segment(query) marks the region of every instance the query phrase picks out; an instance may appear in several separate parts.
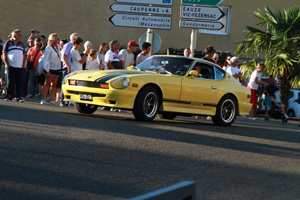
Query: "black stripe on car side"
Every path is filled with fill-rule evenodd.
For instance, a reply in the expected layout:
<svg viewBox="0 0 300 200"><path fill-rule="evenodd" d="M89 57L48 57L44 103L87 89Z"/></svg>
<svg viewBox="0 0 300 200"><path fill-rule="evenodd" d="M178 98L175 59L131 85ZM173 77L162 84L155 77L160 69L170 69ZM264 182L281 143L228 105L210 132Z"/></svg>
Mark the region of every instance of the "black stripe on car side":
<svg viewBox="0 0 300 200"><path fill-rule="evenodd" d="M125 75L125 73L114 73L116 74L112 74L96 79L95 82L104 83L109 80L116 77Z"/></svg>
<svg viewBox="0 0 300 200"><path fill-rule="evenodd" d="M183 104L193 105L204 106L208 106L215 107L218 105L212 104L206 104L198 102L193 102L183 101L173 100L167 99L163 99L163 101L176 103Z"/></svg>

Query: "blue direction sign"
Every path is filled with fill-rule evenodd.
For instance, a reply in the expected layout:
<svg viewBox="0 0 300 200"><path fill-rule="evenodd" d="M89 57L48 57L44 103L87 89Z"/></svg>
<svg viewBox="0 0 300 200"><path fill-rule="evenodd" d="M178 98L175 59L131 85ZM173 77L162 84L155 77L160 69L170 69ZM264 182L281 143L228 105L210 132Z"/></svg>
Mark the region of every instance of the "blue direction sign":
<svg viewBox="0 0 300 200"><path fill-rule="evenodd" d="M163 29L170 30L171 28L171 21L172 21L171 17L156 16L142 15L122 14L118 13L109 18L109 21L118 27L125 27L142 28L159 29Z"/></svg>
<svg viewBox="0 0 300 200"><path fill-rule="evenodd" d="M188 4L201 5L212 6L216 6L220 4L220 3L224 1L225 0L182 0L182 4Z"/></svg>
<svg viewBox="0 0 300 200"><path fill-rule="evenodd" d="M173 4L173 0L116 0L116 2L123 3L129 3L144 4L160 5L171 6Z"/></svg>
<svg viewBox="0 0 300 200"><path fill-rule="evenodd" d="M220 30L225 27L224 26L221 22L213 22L201 21L185 20L180 20L180 25L179 23L180 28L186 28L197 29L214 30Z"/></svg>

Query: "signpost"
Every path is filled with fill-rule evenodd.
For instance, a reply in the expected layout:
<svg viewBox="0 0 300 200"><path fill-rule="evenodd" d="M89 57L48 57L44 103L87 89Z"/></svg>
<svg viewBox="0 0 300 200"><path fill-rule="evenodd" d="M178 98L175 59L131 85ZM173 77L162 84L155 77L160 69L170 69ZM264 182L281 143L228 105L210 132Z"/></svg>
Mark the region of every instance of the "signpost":
<svg viewBox="0 0 300 200"><path fill-rule="evenodd" d="M166 7L145 6L135 5L117 4L111 4L109 8L113 11L118 12L124 12L135 13L139 13L146 14L144 13L151 14L167 15L171 15L172 13L172 8Z"/></svg>
<svg viewBox="0 0 300 200"><path fill-rule="evenodd" d="M182 0L182 4L186 4L201 5L212 6L216 6L223 2L225 0Z"/></svg>
<svg viewBox="0 0 300 200"><path fill-rule="evenodd" d="M224 13L220 8L216 7L218 5L225 0L181 0L182 5L183 4L191 4L195 6L191 6L183 5L181 7L181 18L179 22L179 27L182 28L190 28L192 29L191 34L191 42L190 46L191 52L191 56L194 56L194 50L196 46L197 36L196 31L197 29L216 30L220 30L225 27L222 23L217 21L218 20L222 18L225 14ZM204 6L215 6L213 7L202 7ZM196 21L198 20L206 20L204 21ZM186 19L191 19L189 20L184 20ZM203 6L198 6L201 5Z"/></svg>
<svg viewBox="0 0 300 200"><path fill-rule="evenodd" d="M109 7L112 11L119 12L132 13L136 13L136 15L120 13L115 14L108 19L114 25L118 27L147 28L146 37L146 42L150 42L152 44L151 51L148 53L151 55L153 50L158 51L161 44L161 40L159 36L155 36L155 34L152 29L162 29L169 30L171 29L172 21L171 14L172 16L172 8L168 7L173 5L173 0L114 0L118 3L131 3L134 5L122 4L113 4ZM152 48L154 47L153 42L154 37L154 42L158 40L157 44L155 45L156 49ZM155 14L162 15L169 15L168 17L164 16L155 16ZM151 6L153 5L158 5L165 6L167 7L163 7ZM147 5L135 5L137 4L149 4ZM144 15L138 15L137 14L142 14Z"/></svg>
<svg viewBox="0 0 300 200"><path fill-rule="evenodd" d="M162 42L161 38L157 33L153 32L153 43L151 45L152 49L152 53L154 54L158 52L161 46ZM144 42L148 41L147 40L147 33L145 33L140 37L139 42L139 46L141 50L142 48L143 41Z"/></svg>
<svg viewBox="0 0 300 200"><path fill-rule="evenodd" d="M171 21L172 21L171 17L156 16L142 15L121 14L120 14L114 14L113 16L109 18L109 22L110 20L115 26L122 27L128 27L141 28L160 29L165 29L170 30L171 28Z"/></svg>
<svg viewBox="0 0 300 200"><path fill-rule="evenodd" d="M182 5L181 8L181 18L190 19L201 20L205 20L216 21L220 19L225 15L223 11L220 8L216 7L202 7L190 6L186 6Z"/></svg>
<svg viewBox="0 0 300 200"><path fill-rule="evenodd" d="M170 6L173 4L173 0L116 0L116 2L123 3L128 3L143 4L157 5L161 5Z"/></svg>
<svg viewBox="0 0 300 200"><path fill-rule="evenodd" d="M182 28L186 28L199 29L218 30L220 30L225 27L224 26L221 22L205 22L201 21L185 20L180 20L180 24L178 25Z"/></svg>

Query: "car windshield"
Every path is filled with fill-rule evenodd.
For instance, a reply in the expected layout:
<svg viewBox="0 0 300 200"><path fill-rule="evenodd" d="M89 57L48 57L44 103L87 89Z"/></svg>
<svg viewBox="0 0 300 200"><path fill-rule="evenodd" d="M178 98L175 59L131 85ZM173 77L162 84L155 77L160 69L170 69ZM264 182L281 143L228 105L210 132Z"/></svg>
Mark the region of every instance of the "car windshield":
<svg viewBox="0 0 300 200"><path fill-rule="evenodd" d="M182 76L186 74L191 65L193 61L194 60L182 57L157 57L153 56L151 57L150 57L146 60L138 65L137 66L136 68L142 71L153 71L158 73L167 74L181 75Z"/></svg>

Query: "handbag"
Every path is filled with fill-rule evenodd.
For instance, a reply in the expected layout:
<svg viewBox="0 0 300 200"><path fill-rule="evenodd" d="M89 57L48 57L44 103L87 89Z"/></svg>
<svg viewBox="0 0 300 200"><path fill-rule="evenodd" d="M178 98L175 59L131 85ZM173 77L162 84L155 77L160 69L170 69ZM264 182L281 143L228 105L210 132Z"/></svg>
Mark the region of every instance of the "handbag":
<svg viewBox="0 0 300 200"><path fill-rule="evenodd" d="M52 47L57 54L59 59L60 59L59 53L57 51L53 45ZM61 71L63 68L63 62L61 60Z"/></svg>
<svg viewBox="0 0 300 200"><path fill-rule="evenodd" d="M34 68L34 63L37 56L37 54L38 54L40 49L39 48L34 58L33 62L28 62L27 67L28 70L30 70Z"/></svg>

